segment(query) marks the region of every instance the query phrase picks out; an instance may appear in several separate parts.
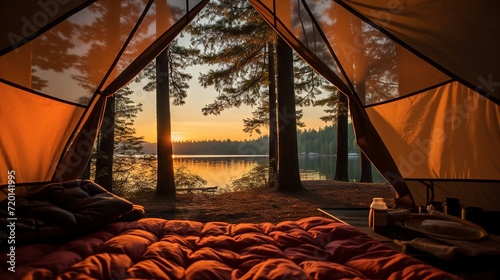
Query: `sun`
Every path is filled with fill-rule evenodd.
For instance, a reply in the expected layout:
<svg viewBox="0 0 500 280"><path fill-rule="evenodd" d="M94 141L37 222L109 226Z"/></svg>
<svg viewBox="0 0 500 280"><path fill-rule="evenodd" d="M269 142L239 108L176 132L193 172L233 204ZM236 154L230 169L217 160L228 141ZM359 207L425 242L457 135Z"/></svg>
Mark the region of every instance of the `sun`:
<svg viewBox="0 0 500 280"><path fill-rule="evenodd" d="M174 142L178 142L184 140L183 133L177 132L172 132L171 135L171 141Z"/></svg>

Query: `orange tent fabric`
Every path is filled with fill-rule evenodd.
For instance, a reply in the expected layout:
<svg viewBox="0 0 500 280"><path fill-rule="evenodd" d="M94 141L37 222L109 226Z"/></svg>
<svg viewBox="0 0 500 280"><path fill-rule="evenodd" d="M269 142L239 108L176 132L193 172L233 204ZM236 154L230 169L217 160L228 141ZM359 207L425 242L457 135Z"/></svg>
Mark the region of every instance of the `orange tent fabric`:
<svg viewBox="0 0 500 280"><path fill-rule="evenodd" d="M459 197L466 206L481 206L489 210L500 210L497 199L484 200L485 196L499 198L500 176L500 137L500 93L499 88L500 66L499 43L490 36L500 31L500 22L494 18L500 10L500 4L494 0L475 3L464 0L451 3L428 1L337 0L333 1L267 1L249 0L266 20L304 59L348 97L358 144L375 166L401 196L410 194L416 205L425 205L431 198L442 202L445 197ZM464 186L466 192L456 191Z"/></svg>
<svg viewBox="0 0 500 280"><path fill-rule="evenodd" d="M166 47L208 1L169 1L165 3L158 1L139 1L125 2L117 0L89 1L73 1L66 3L55 1L32 1L28 4L23 1L0 4L0 13L2 20L0 42L0 90L3 101L0 105L0 128L6 133L1 137L0 166L0 185L8 185L7 170L15 170L17 186L67 180L77 178L86 166L99 128L107 96L113 93L128 82Z"/></svg>

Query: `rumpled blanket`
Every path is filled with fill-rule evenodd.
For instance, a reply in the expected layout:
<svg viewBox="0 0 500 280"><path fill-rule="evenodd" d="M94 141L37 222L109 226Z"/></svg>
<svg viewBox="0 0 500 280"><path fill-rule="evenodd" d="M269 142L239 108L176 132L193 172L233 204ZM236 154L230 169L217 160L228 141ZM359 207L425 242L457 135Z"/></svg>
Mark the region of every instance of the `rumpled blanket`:
<svg viewBox="0 0 500 280"><path fill-rule="evenodd" d="M285 221L277 224L265 223L257 224L249 223L231 224L223 222L212 222L204 223L186 220L168 220L156 218L144 218L137 221L112 223L97 231L63 244L34 244L17 248L16 255L16 273L5 271L5 252L0 252L0 278L13 279L201 279L365 279L455 279L459 278L397 251L377 241L353 227L330 219L319 217L310 217L295 221Z"/></svg>
<svg viewBox="0 0 500 280"><path fill-rule="evenodd" d="M73 180L59 183L52 183L26 193L21 196L16 196L15 205L15 234L17 244L37 241L58 239L62 237L68 237L72 234L81 234L118 219L125 219L132 220L141 218L144 213L143 208L109 192L94 182L87 180ZM8 233L4 230L8 230L7 225L13 221L8 219L13 217L7 211L7 200L0 201L0 247L4 247Z"/></svg>

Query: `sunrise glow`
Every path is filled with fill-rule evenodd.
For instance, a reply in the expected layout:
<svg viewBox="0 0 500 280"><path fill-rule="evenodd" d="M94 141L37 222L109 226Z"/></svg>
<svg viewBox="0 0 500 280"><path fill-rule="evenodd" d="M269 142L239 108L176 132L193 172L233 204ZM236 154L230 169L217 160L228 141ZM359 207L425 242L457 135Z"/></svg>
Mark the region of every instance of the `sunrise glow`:
<svg viewBox="0 0 500 280"><path fill-rule="evenodd" d="M172 132L171 135L171 139L173 142L177 142L185 140L182 133L180 132Z"/></svg>

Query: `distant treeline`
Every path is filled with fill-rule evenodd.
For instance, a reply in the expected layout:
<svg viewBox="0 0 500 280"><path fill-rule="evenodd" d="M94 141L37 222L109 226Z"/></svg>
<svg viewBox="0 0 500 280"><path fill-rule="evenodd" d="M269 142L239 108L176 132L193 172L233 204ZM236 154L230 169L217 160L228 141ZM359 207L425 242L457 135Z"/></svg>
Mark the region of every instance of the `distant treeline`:
<svg viewBox="0 0 500 280"><path fill-rule="evenodd" d="M243 141L223 140L212 140L190 141L173 142L173 153L179 155L259 155L268 154L268 138L267 137L262 137L256 140Z"/></svg>
<svg viewBox="0 0 500 280"><path fill-rule="evenodd" d="M244 141L224 140L181 141L173 143L173 153L179 155L263 155L268 154L268 137L264 136L257 139ZM304 153L336 154L336 144L337 130L335 126L327 126L318 130L314 129L302 130L298 131L298 153ZM359 150L355 142L355 138L352 126L348 125L348 132L349 152L358 152ZM156 154L156 143L144 143L144 152L150 154Z"/></svg>
<svg viewBox="0 0 500 280"><path fill-rule="evenodd" d="M327 126L318 130L312 129L300 131L299 130L297 139L298 143L298 153L309 153L332 154L336 154L337 141L337 130L336 126ZM353 130L352 125L348 124L348 152L359 152L359 148L355 142L355 135Z"/></svg>

